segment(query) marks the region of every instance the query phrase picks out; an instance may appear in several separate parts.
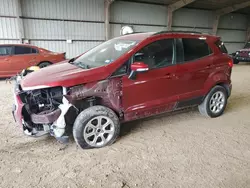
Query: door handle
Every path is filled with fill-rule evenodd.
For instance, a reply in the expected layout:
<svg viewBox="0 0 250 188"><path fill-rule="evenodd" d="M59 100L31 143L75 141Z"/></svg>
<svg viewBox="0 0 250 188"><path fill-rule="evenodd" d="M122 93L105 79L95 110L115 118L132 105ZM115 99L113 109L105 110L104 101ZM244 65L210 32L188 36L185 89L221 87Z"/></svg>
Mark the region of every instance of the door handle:
<svg viewBox="0 0 250 188"><path fill-rule="evenodd" d="M211 68L212 66L212 64L210 64L205 67L207 68Z"/></svg>

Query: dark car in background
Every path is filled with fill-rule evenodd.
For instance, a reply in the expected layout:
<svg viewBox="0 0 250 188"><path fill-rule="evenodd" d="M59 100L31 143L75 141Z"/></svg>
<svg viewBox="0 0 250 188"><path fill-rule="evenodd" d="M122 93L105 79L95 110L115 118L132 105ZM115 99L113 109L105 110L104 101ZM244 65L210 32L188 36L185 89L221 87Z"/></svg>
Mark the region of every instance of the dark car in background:
<svg viewBox="0 0 250 188"><path fill-rule="evenodd" d="M238 64L240 62L250 62L250 42L247 42L243 49L236 51L236 53L234 55L234 64Z"/></svg>

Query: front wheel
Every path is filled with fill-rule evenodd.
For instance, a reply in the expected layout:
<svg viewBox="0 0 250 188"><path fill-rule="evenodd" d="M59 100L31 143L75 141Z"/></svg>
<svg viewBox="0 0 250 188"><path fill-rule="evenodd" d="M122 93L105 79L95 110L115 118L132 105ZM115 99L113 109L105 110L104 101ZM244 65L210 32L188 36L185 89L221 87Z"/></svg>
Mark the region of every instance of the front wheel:
<svg viewBox="0 0 250 188"><path fill-rule="evenodd" d="M239 64L239 60L235 59L233 60L233 64Z"/></svg>
<svg viewBox="0 0 250 188"><path fill-rule="evenodd" d="M221 86L215 86L215 87L211 89L211 90L208 94L203 102L198 107L201 114L209 117L214 118L219 116L222 115L226 107L227 103L228 96L227 92L225 88Z"/></svg>
<svg viewBox="0 0 250 188"><path fill-rule="evenodd" d="M110 145L115 141L118 136L120 132L120 123L118 118L116 114L110 109L103 106L93 106L86 109L79 114L75 121L73 128L73 135L76 142L81 148L85 149L94 148L98 148Z"/></svg>

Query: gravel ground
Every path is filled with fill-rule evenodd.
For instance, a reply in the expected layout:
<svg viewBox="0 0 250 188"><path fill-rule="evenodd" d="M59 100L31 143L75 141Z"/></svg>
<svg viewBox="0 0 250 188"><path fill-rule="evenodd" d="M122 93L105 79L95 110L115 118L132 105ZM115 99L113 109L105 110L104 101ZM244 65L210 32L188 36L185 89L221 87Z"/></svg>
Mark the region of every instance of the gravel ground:
<svg viewBox="0 0 250 188"><path fill-rule="evenodd" d="M218 187L233 188L250 187L250 83L250 65L242 64L233 67L233 91L224 115L215 119L203 118L196 109L183 112L173 113L156 118L129 123L122 126L121 136L117 142L111 146L102 149L84 150L77 148L72 139L67 147L57 143L55 139L50 137L43 137L36 139L24 136L21 131L14 123L11 115L12 95L12 85L0 80L0 107L1 111L0 132L0 188L6 188L14 187L18 188L39 187L51 188L104 187L110 188L155 187L190 187L194 188L209 187L213 188Z"/></svg>

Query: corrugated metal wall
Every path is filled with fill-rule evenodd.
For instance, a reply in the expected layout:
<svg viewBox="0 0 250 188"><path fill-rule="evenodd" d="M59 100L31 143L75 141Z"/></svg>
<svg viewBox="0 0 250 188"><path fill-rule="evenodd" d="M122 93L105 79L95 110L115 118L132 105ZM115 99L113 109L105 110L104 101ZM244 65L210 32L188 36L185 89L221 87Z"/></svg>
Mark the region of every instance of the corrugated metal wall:
<svg viewBox="0 0 250 188"><path fill-rule="evenodd" d="M229 52L231 53L243 47L245 43L246 38L247 24L247 16L245 15L232 13L222 16L220 19L217 35L221 36L223 41L225 42ZM191 30L204 32L208 33L212 33L213 22L214 16L212 11L192 9L183 8L175 11L173 18L173 30Z"/></svg>
<svg viewBox="0 0 250 188"><path fill-rule="evenodd" d="M19 43L18 22L17 24L16 13L16 9L17 11L16 5L16 1L14 0L0 0L0 44Z"/></svg>
<svg viewBox="0 0 250 188"><path fill-rule="evenodd" d="M104 0L21 0L22 18L25 32L23 37L29 40L31 44L37 45L57 52L67 52L67 57L73 57L99 44L105 40L104 15ZM111 14L110 18L111 34L112 37L119 36L121 27L125 25L132 25L136 32L159 31L166 30L167 20L167 10L166 6L149 4L120 1L116 1L111 6ZM244 46L245 38L246 38L247 20L247 16L240 14L229 14L221 17L218 33L226 43L230 53ZM173 30L191 30L211 33L213 22L213 11L182 8L174 12L173 20ZM17 0L0 0L0 43L19 43L19 38L18 25L16 16L17 4ZM73 43L66 43L66 40L73 40Z"/></svg>
<svg viewBox="0 0 250 188"><path fill-rule="evenodd" d="M117 1L112 4L111 9L110 15L111 15L110 21L111 25L111 36L114 37L119 36L122 26L127 25L132 25L135 31L138 32L157 31L166 30L167 16L167 8L164 6L155 5L129 2Z"/></svg>
<svg viewBox="0 0 250 188"><path fill-rule="evenodd" d="M15 0L0 0L0 16L16 16L16 5Z"/></svg>
<svg viewBox="0 0 250 188"><path fill-rule="evenodd" d="M136 32L153 31L157 31L166 30L167 20L167 10L166 6L139 3L118 1L112 4L111 9L111 37L119 36L122 26L127 25L131 25ZM231 53L244 46L245 41L246 37L247 23L247 19L246 15L232 13L221 17L218 31L218 35L220 35L226 44L229 52ZM173 30L195 31L199 31L207 33L212 33L213 22L214 18L214 12L207 10L203 10L183 8L174 12L173 19Z"/></svg>
<svg viewBox="0 0 250 188"><path fill-rule="evenodd" d="M76 56L93 47L105 40L104 21L104 0L35 0L22 0L23 21L25 30L25 38L30 39L30 43L36 45L58 52L67 52L67 56L68 58ZM72 40L72 43L66 43L66 40Z"/></svg>

